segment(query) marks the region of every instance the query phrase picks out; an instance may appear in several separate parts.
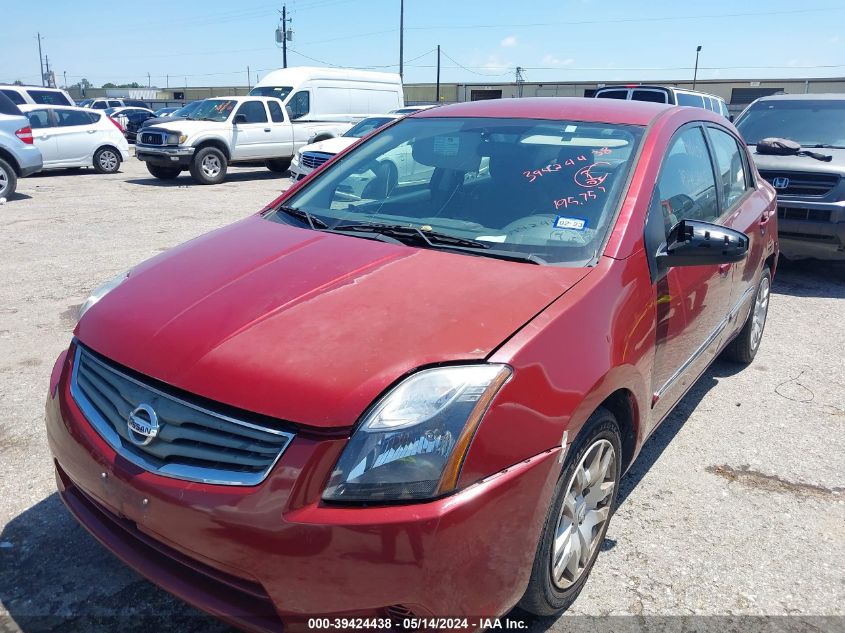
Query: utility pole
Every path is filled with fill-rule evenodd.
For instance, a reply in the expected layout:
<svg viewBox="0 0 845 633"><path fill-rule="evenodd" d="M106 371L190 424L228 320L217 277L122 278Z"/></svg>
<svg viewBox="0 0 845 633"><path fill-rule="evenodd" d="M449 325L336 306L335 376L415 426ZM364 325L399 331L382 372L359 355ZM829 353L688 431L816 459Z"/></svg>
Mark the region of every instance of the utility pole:
<svg viewBox="0 0 845 633"><path fill-rule="evenodd" d="M282 14L282 34L283 56L283 68L287 68L287 26L286 5L283 5Z"/></svg>
<svg viewBox="0 0 845 633"><path fill-rule="evenodd" d="M166 89L169 89L169 75L170 74L166 75Z"/></svg>
<svg viewBox="0 0 845 633"><path fill-rule="evenodd" d="M40 69L41 85L44 86L44 69L42 53L40 32L37 33L39 55Z"/></svg>
<svg viewBox="0 0 845 633"><path fill-rule="evenodd" d="M55 87L52 84L50 72L49 62L49 58L46 54L45 57L45 71L46 75L47 87Z"/></svg>
<svg viewBox="0 0 845 633"><path fill-rule="evenodd" d="M147 73L148 79L148 89L151 88L151 76L149 72Z"/></svg>
<svg viewBox="0 0 845 633"><path fill-rule="evenodd" d="M695 66L692 89L695 90L696 86L697 74L697 70L698 66L699 56L702 46L698 45L696 49L696 55Z"/></svg>
<svg viewBox="0 0 845 633"><path fill-rule="evenodd" d="M436 103L440 104L440 73L441 65L440 46L438 43L437 48L437 60L436 83Z"/></svg>
<svg viewBox="0 0 845 633"><path fill-rule="evenodd" d="M399 51L399 70L400 78L404 77L403 76L403 57L404 35L404 0L400 0L400 28Z"/></svg>
<svg viewBox="0 0 845 633"><path fill-rule="evenodd" d="M515 70L515 81L517 85L518 93L518 97L522 99L523 93L523 85L525 80L523 74L524 68L517 66Z"/></svg>
<svg viewBox="0 0 845 633"><path fill-rule="evenodd" d="M248 64L247 69L247 90L248 92L251 88L251 82L250 84L251 78L250 67Z"/></svg>
<svg viewBox="0 0 845 633"><path fill-rule="evenodd" d="M67 75L66 71L63 71L64 81L64 88L67 89Z"/></svg>

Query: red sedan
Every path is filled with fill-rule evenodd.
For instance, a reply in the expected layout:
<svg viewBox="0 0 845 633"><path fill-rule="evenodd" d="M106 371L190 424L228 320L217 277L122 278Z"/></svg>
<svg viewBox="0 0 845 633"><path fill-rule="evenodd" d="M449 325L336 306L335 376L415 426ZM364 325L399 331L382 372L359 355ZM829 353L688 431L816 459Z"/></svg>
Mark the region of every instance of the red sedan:
<svg viewBox="0 0 845 633"><path fill-rule="evenodd" d="M749 364L760 346L778 254L775 191L759 177L739 135L724 118L702 109L610 100L545 98L468 103L431 109L396 121L332 159L258 214L159 255L100 288L86 303L71 345L54 366L47 409L47 429L62 498L75 517L102 543L137 571L188 602L247 630L292 630L343 618L370 618L378 629L390 618L443 616L469 619L502 615L516 605L536 614L556 614L572 604L586 581L608 527L622 477L645 441L718 354Z"/></svg>

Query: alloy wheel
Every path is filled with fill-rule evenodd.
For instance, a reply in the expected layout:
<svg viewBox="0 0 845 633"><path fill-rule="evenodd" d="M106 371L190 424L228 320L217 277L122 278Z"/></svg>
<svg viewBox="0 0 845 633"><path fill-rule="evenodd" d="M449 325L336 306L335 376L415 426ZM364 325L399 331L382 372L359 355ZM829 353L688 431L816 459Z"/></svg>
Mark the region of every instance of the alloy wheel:
<svg viewBox="0 0 845 633"><path fill-rule="evenodd" d="M604 525L610 517L610 504L616 484L616 452L610 441L602 439L592 444L582 457L568 483L556 529L550 564L552 580L559 589L567 589L575 583L589 564L602 538Z"/></svg>
<svg viewBox="0 0 845 633"><path fill-rule="evenodd" d="M768 276L763 276L756 296L752 314L751 349L756 350L760 343L762 336L767 316L767 311L769 302L770 288L770 282Z"/></svg>
<svg viewBox="0 0 845 633"><path fill-rule="evenodd" d="M0 196L4 196L7 189L9 185L9 179L8 175L4 169L0 168Z"/></svg>
<svg viewBox="0 0 845 633"><path fill-rule="evenodd" d="M201 166L202 171L207 177L212 178L216 177L221 172L221 164L219 158L213 155L207 155L202 159Z"/></svg>

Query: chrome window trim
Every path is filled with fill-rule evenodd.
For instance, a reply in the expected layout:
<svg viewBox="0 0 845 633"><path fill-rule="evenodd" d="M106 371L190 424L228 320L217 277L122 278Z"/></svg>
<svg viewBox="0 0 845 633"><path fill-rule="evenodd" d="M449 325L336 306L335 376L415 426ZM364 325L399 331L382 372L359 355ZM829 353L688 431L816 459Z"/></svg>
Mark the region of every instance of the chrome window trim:
<svg viewBox="0 0 845 633"><path fill-rule="evenodd" d="M161 391L122 372L101 361L77 342L72 371L70 389L71 395L91 427L98 433L115 452L128 461L151 473L175 479L217 485L246 486L254 486L263 482L294 439L295 434L254 424L215 412ZM87 360L92 361L108 371L161 397L216 418L244 427L280 436L287 440L271 464L263 471L256 473L243 473L230 470L180 464L169 464L159 467L153 462L134 452L127 450L122 439L81 390L78 385L77 375L81 356L84 350Z"/></svg>

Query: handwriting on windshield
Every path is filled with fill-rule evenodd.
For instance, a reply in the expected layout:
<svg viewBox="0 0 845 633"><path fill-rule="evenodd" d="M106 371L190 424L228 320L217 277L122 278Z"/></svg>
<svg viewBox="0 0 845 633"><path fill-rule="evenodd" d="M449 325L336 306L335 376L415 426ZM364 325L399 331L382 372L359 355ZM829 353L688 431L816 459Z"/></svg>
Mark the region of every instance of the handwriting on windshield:
<svg viewBox="0 0 845 633"><path fill-rule="evenodd" d="M602 185L610 173L597 174L593 174L592 170L600 165L610 166L608 162L597 162L587 166L586 166L578 170L574 176L575 183L582 187L589 188L596 187Z"/></svg>
<svg viewBox="0 0 845 633"><path fill-rule="evenodd" d="M531 184L545 175L561 171L565 167L575 166L579 163L587 162L588 159L583 153L576 157L567 159L562 163L556 161L538 169L522 171L522 174ZM601 147L603 148L590 150L594 157L603 156L611 153L613 151L606 147ZM578 174L584 173L588 172L591 167L601 164L605 165L609 163L599 162L595 162L586 169L582 168L576 174L576 182L578 182ZM582 186L595 186L601 184L607 175L601 177L600 181L590 185L586 185L579 183ZM587 179L591 181L594 180L591 174L587 174Z"/></svg>

